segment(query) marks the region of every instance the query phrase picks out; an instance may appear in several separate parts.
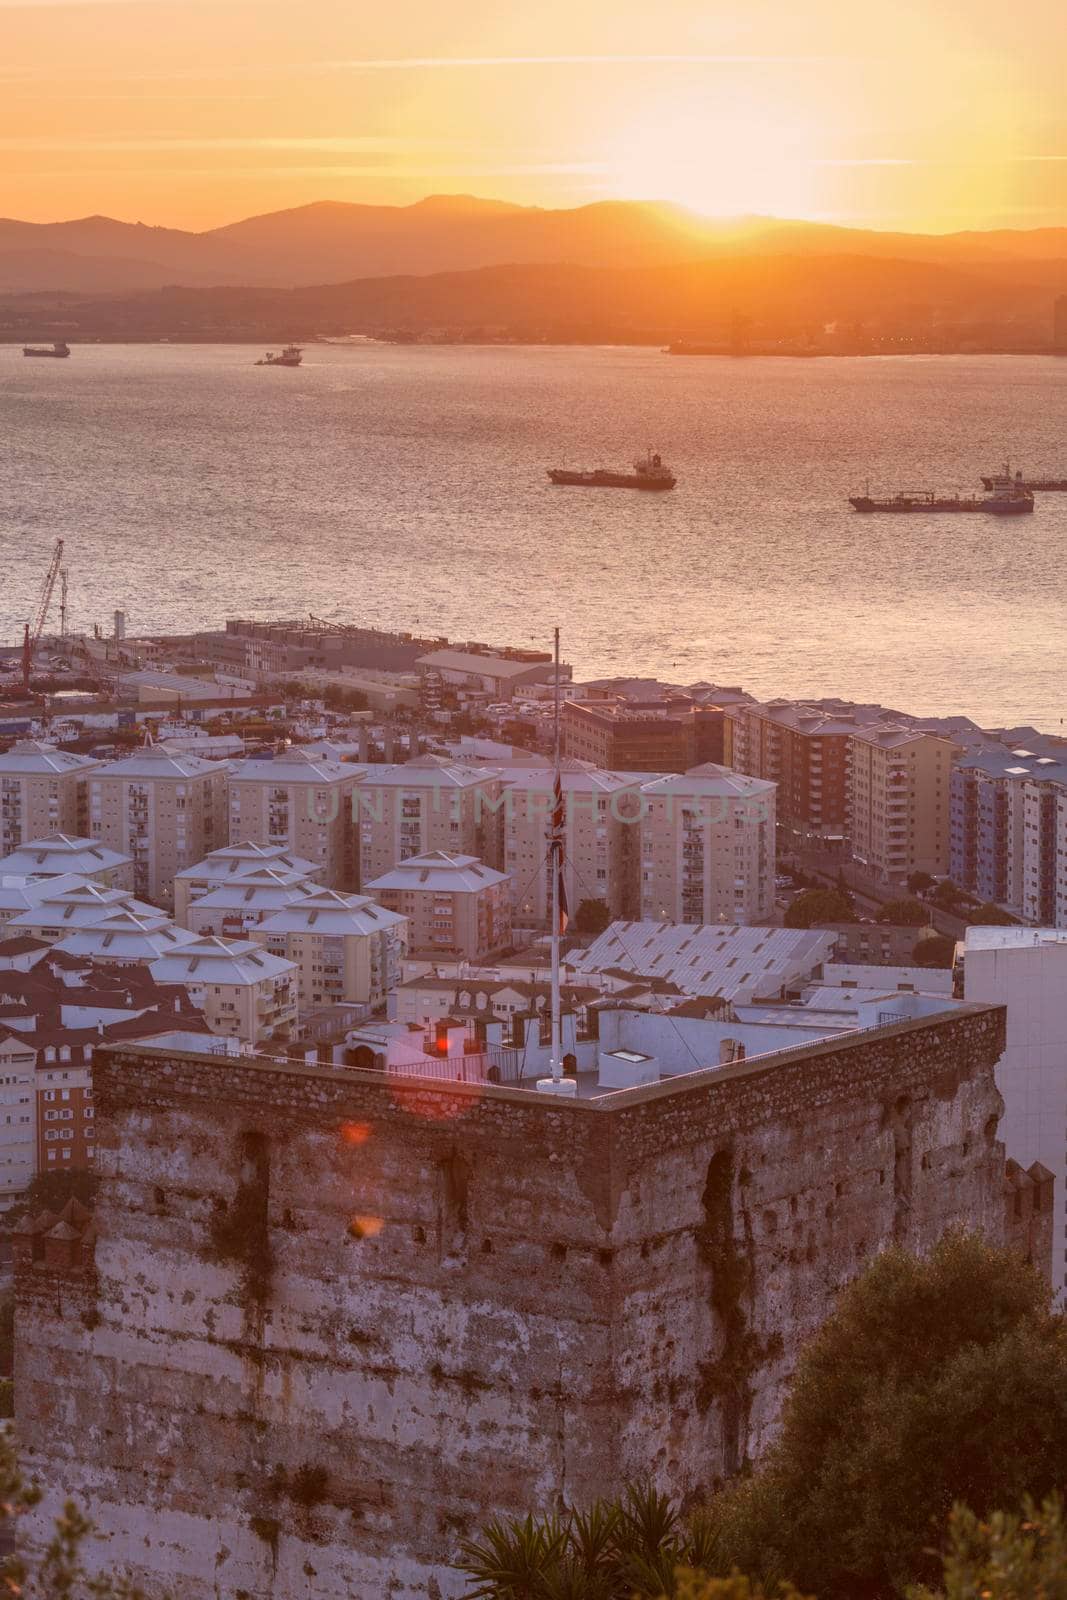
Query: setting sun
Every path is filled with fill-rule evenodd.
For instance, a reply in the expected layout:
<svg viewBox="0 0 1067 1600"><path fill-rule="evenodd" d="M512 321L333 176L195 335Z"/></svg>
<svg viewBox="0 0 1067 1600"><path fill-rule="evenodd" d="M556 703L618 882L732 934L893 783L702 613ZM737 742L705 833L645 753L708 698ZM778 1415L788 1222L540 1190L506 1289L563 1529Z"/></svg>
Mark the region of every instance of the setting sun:
<svg viewBox="0 0 1067 1600"><path fill-rule="evenodd" d="M678 106L663 105L633 121L623 132L609 162L612 186L619 197L637 196L668 200L713 217L757 214L812 217L819 213L818 169L809 156L807 135L768 116L766 108L743 107L709 98L701 103Z"/></svg>

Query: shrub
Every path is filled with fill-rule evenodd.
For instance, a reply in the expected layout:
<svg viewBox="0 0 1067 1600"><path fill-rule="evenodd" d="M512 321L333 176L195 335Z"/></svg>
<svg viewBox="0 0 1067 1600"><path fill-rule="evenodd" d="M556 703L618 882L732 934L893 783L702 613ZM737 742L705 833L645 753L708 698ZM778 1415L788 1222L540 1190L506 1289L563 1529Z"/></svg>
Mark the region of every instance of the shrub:
<svg viewBox="0 0 1067 1600"><path fill-rule="evenodd" d="M956 1500L969 1504L979 1516L1058 1486L1067 1454L1067 1326L1050 1312L1050 1292L1036 1270L971 1236L948 1235L925 1261L897 1249L886 1251L841 1296L831 1317L800 1357L779 1438L751 1479L730 1486L712 1508L713 1570L741 1569L769 1584L786 1577L828 1600L888 1595L910 1582L927 1581L937 1569L929 1551Z"/></svg>

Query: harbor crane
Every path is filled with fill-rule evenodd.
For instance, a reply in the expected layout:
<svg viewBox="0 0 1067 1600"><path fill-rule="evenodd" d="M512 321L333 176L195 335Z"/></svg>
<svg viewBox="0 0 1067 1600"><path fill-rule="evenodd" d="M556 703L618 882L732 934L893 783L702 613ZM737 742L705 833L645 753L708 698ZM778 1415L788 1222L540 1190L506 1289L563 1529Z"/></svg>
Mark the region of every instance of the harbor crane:
<svg viewBox="0 0 1067 1600"><path fill-rule="evenodd" d="M47 572L43 583L37 608L33 621L25 625L22 655L22 673L24 689L29 689L34 656L44 629L63 559L64 541L60 537L56 542Z"/></svg>

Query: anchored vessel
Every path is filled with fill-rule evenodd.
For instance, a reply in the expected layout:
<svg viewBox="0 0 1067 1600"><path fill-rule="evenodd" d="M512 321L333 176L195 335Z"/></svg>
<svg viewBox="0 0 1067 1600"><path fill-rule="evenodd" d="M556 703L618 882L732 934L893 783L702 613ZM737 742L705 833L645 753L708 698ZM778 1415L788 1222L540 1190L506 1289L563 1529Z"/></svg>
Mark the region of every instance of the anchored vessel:
<svg viewBox="0 0 1067 1600"><path fill-rule="evenodd" d="M265 357L256 362L256 366L267 366L300 367L302 360L302 349L294 344L288 344L279 355L268 350Z"/></svg>
<svg viewBox="0 0 1067 1600"><path fill-rule="evenodd" d="M1030 493L1060 491L1067 491L1067 478L1023 478L1021 473L1017 472L1014 481ZM982 475L981 480L983 487L987 490L993 490L1000 480L1000 475Z"/></svg>
<svg viewBox="0 0 1067 1600"><path fill-rule="evenodd" d="M637 460L631 473L615 472L604 469L573 471L562 469L548 469L548 475L552 484L598 488L623 488L660 491L673 489L677 481L671 469L663 461L660 454L650 449L645 456Z"/></svg>
<svg viewBox="0 0 1067 1600"><path fill-rule="evenodd" d="M62 358L70 357L70 349L65 340L55 341L50 347L23 346L23 357Z"/></svg>
<svg viewBox="0 0 1067 1600"><path fill-rule="evenodd" d="M985 481L991 492L983 496L940 496L931 491L903 491L887 497L878 497L868 494L850 497L849 503L859 512L904 513L938 512L951 513L983 512L998 515L1012 515L1034 512L1034 498L1030 488L1022 482L1021 473L1012 478L1009 468Z"/></svg>

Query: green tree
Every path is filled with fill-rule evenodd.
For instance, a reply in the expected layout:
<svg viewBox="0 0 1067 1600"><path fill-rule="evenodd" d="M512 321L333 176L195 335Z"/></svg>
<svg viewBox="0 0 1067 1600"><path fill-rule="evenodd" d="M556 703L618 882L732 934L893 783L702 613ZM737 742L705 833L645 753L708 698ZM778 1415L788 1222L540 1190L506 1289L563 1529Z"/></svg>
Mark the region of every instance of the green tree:
<svg viewBox="0 0 1067 1600"><path fill-rule="evenodd" d="M830 923L847 923L856 921L855 913L850 898L836 890L815 888L803 892L797 896L785 912L783 922L785 927L805 929Z"/></svg>
<svg viewBox="0 0 1067 1600"><path fill-rule="evenodd" d="M80 1600L91 1595L92 1600L144 1600L142 1591L124 1579L101 1576L88 1577L79 1554L85 1540L92 1531L92 1524L71 1501L57 1520L52 1539L31 1571L19 1556L0 1557L0 1595L25 1600ZM38 1488L26 1482L19 1471L13 1438L7 1430L0 1430L0 1540L10 1548L7 1523L16 1520L40 1501Z"/></svg>
<svg viewBox="0 0 1067 1600"><path fill-rule="evenodd" d="M943 909L951 911L962 901L969 901L971 897L950 880L945 879L936 884L930 895L931 901Z"/></svg>
<svg viewBox="0 0 1067 1600"><path fill-rule="evenodd" d="M33 1216L43 1210L58 1214L73 1197L88 1209L93 1209L99 1185L99 1176L92 1172L81 1170L39 1172L31 1181L24 1197L11 1206L5 1214L5 1225L10 1226L21 1221L26 1215Z"/></svg>
<svg viewBox="0 0 1067 1600"><path fill-rule="evenodd" d="M984 903L973 909L966 910L963 914L967 923L973 925L1016 925L1018 919L998 906L992 903Z"/></svg>
<svg viewBox="0 0 1067 1600"><path fill-rule="evenodd" d="M778 1439L751 1478L730 1486L712 1506L712 1571L741 1570L770 1585L785 1577L829 1600L857 1600L896 1593L909 1583L930 1581L938 1567L930 1552L956 1500L985 1517L999 1506L1019 1504L1026 1494L1046 1495L1061 1482L1067 1451L1067 1325L1050 1311L1050 1291L1037 1272L1013 1255L961 1234L951 1234L923 1261L895 1248L885 1252L840 1297L830 1318L800 1357Z"/></svg>
<svg viewBox="0 0 1067 1600"><path fill-rule="evenodd" d="M880 908L877 919L880 924L921 927L929 921L929 911L918 899L904 898L884 903Z"/></svg>
<svg viewBox="0 0 1067 1600"><path fill-rule="evenodd" d="M599 935L609 926L612 919L609 907L601 900L586 898L581 901L575 914L574 928L577 933L588 935Z"/></svg>
<svg viewBox="0 0 1067 1600"><path fill-rule="evenodd" d="M906 887L910 895L917 895L933 888L935 884L934 878L927 872L919 870L912 873L908 877Z"/></svg>
<svg viewBox="0 0 1067 1600"><path fill-rule="evenodd" d="M984 1521L963 1505L955 1507L950 1519L941 1590L936 1596L926 1589L910 1589L908 1600L1037 1600L1067 1600L1067 1531L1062 1500L1052 1495L1039 1508L1030 1500L1025 1501L1022 1516L997 1512Z"/></svg>
<svg viewBox="0 0 1067 1600"><path fill-rule="evenodd" d="M650 1488L630 1486L619 1503L597 1502L585 1512L572 1511L561 1517L515 1519L491 1522L478 1540L463 1543L459 1567L472 1581L467 1600L638 1600L676 1595L679 1569L705 1567L707 1553L701 1525L687 1526L669 1499Z"/></svg>
<svg viewBox="0 0 1067 1600"><path fill-rule="evenodd" d="M913 948L911 960L915 966L933 968L949 968L953 966L955 955L955 941L949 937L937 933L926 937L920 937Z"/></svg>

